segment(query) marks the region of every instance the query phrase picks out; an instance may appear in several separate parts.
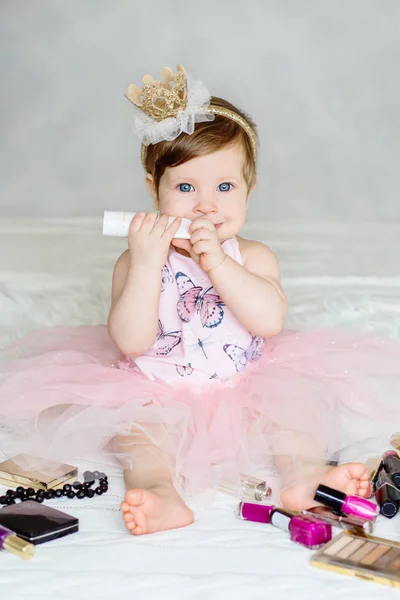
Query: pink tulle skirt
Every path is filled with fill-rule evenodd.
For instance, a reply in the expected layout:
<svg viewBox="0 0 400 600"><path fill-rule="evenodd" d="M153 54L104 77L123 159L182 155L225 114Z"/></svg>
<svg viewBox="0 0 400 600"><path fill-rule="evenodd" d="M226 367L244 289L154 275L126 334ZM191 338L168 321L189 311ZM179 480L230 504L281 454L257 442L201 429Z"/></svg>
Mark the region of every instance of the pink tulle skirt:
<svg viewBox="0 0 400 600"><path fill-rule="evenodd" d="M141 444L154 443L173 474L176 486L190 495L212 488L218 488L219 481L238 478L239 474L261 475L275 464L276 455L284 456L295 465L299 453L328 461L343 456L352 448L351 459L360 459L389 445L390 435L400 430L400 344L383 338L333 331L296 332L286 331L266 342L262 358L226 382L213 380L204 385L174 384L151 380L131 369L110 340L104 326L43 329L32 333L0 352L0 449L5 456L14 457L22 453L33 458L30 468L42 468L52 461L70 463L73 458L103 452L118 454L123 466L130 466L131 456L113 443L117 436Z"/></svg>

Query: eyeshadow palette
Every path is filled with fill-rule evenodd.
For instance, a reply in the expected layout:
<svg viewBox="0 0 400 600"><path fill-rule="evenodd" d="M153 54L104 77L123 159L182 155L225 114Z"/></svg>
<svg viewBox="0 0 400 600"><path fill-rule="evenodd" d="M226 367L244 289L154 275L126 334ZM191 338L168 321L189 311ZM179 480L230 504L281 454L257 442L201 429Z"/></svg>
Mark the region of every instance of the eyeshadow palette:
<svg viewBox="0 0 400 600"><path fill-rule="evenodd" d="M400 588L400 543L371 536L359 536L346 532L335 538L311 556L311 565L320 568L335 571L342 574L354 576L366 580L370 580L387 585Z"/></svg>
<svg viewBox="0 0 400 600"><path fill-rule="evenodd" d="M41 504L32 500L16 503L0 509L0 525L13 531L19 537L35 545L40 544L77 532L79 529L79 520L75 517L47 505Z"/></svg>
<svg viewBox="0 0 400 600"><path fill-rule="evenodd" d="M16 488L18 486L31 487L36 490L41 489L47 490L50 489L57 489L68 483L72 483L76 480L78 471L77 467L67 464L60 465L57 463L49 464L48 472L34 471L28 471L23 469L20 465L25 463L29 464L29 458L22 454L15 457L15 461L10 459L0 463L0 484L8 487L12 487Z"/></svg>

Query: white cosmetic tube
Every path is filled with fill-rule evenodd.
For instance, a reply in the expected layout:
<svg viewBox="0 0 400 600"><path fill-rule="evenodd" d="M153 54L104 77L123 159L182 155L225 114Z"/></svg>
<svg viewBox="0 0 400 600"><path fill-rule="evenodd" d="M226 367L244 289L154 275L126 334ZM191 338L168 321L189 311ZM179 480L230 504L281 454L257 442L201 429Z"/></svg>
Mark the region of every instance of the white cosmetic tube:
<svg viewBox="0 0 400 600"><path fill-rule="evenodd" d="M122 237L128 237L130 223L136 213L134 212L130 212L104 211L103 226L103 235ZM190 239L190 235L188 232L191 222L189 219L183 218L180 226L174 237L176 239ZM174 217L169 217L168 226L173 222Z"/></svg>

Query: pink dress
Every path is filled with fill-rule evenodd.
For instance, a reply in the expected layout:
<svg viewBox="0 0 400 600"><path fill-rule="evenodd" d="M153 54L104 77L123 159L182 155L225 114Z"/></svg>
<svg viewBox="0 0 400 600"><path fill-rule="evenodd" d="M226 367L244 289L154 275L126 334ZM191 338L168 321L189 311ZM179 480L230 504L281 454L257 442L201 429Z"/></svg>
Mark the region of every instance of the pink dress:
<svg viewBox="0 0 400 600"><path fill-rule="evenodd" d="M138 442L143 441L143 434L162 450L163 459L172 472L176 487L189 496L217 486L222 479L238 480L240 473L263 476L273 468L274 454L284 454L296 462L298 434L312 441L313 457L328 460L353 448L352 459L365 459L365 453L376 453L389 444L390 435L400 429L400 345L387 339L335 331L293 332L287 330L269 340L254 336L241 325L214 290L207 276L192 259L183 256L171 248L163 273L157 336L149 351L135 359L122 356L110 340L105 326L62 327L33 332L0 352L0 449L10 458L22 452L31 456L30 468L44 468L50 461L71 462L72 457L114 450L110 441L116 434L139 435ZM238 262L242 262L237 240L233 238L223 243L224 251Z"/></svg>

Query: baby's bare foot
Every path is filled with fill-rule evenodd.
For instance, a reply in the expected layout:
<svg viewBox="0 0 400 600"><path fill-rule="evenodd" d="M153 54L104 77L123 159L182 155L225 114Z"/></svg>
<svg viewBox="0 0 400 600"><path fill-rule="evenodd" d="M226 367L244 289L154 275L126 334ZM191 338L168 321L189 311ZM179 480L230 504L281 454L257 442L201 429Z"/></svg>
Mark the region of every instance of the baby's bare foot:
<svg viewBox="0 0 400 600"><path fill-rule="evenodd" d="M368 479L368 475L364 466L362 463L348 463L335 467L325 467L324 470L316 470L314 476L308 476L307 481L303 481L282 490L280 498L282 505L288 509L297 510L303 510L315 505L314 496L318 485L323 484L335 489L343 492L347 495L355 495L363 497L370 497L372 493L372 486Z"/></svg>
<svg viewBox="0 0 400 600"><path fill-rule="evenodd" d="M324 480L321 483L343 492L347 495L355 495L363 497L370 497L372 494L372 485L369 480L367 471L362 463L346 463L336 467L332 467L326 472Z"/></svg>
<svg viewBox="0 0 400 600"><path fill-rule="evenodd" d="M126 492L125 499L121 504L121 509L124 520L127 527L130 532L135 535L140 535L170 529L183 527L193 522L193 513L186 505L176 491L171 485L162 487L149 489L131 489Z"/></svg>

